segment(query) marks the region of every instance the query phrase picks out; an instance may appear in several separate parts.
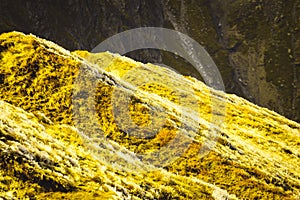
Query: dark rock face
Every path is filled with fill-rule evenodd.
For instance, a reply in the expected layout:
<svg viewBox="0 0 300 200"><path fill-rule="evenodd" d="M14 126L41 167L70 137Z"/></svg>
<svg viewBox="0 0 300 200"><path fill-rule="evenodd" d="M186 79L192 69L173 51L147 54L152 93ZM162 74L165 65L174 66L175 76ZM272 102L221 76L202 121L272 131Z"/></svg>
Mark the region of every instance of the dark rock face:
<svg viewBox="0 0 300 200"><path fill-rule="evenodd" d="M294 1L287 3L283 1L263 1L265 2L254 1L237 6L237 1L221 5L221 1L217 4L211 4L212 13L222 13L215 17L215 20L219 20L219 39L223 48L228 50L228 60L234 74L233 79L235 87L240 90L239 94L260 105L268 107L281 113L288 117L299 121L300 95L300 90L299 77L300 73L299 62L299 44L300 39L299 24L300 1ZM224 12L217 12L221 9Z"/></svg>
<svg viewBox="0 0 300 200"><path fill-rule="evenodd" d="M274 110L296 121L300 121L300 38L300 0L287 2L282 0L277 1L241 0L222 1L170 0L166 1L160 0L151 1L143 0L115 0L111 1L105 0L79 1L7 1L1 1L0 8L0 32L5 32L13 30L18 30L26 33L30 32L55 42L71 50L78 49L92 49L103 40L119 32L133 28L148 26L154 26L170 28L185 33L196 40L207 49L219 68L224 80L227 92L234 93L260 105ZM162 61L166 64L180 69L177 71L200 78L185 62L165 52L150 50L136 51L127 55L143 62L158 62Z"/></svg>
<svg viewBox="0 0 300 200"><path fill-rule="evenodd" d="M227 92L235 93L248 99L255 103L272 109L296 121L300 121L300 84L299 80L300 74L299 60L300 46L300 25L299 21L300 5L300 1L294 1L287 3L284 1L247 1L243 0L223 1L188 1L172 0L164 5L164 10L167 16L167 20L171 22L173 26L179 30L187 33L205 47L213 58L220 70L224 80Z"/></svg>
<svg viewBox="0 0 300 200"><path fill-rule="evenodd" d="M25 32L31 32L48 39L51 39L71 50L80 49L90 50L103 40L119 32L133 28L143 26L159 26L163 23L162 13L162 9L159 1L134 0L134 1L125 0L117 1L100 0L86 1L72 1L74 0L62 1L57 0L53 1L29 1L25 2L21 1L16 2L7 1L1 2L0 8L1 12L0 31L5 32L13 30L17 30Z"/></svg>

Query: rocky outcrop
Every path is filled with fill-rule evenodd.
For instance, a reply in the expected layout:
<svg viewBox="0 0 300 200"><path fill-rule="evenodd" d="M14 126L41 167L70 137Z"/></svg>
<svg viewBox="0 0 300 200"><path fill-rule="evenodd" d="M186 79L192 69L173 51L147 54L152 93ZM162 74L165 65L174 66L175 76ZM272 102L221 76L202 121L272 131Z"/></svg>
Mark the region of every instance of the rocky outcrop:
<svg viewBox="0 0 300 200"><path fill-rule="evenodd" d="M227 1L199 1L169 0L164 3L164 12L174 28L187 34L192 37L205 47L213 58L220 70L226 86L226 91L230 93L234 93L247 99L257 104L278 112L287 117L294 120L299 121L300 95L299 75L300 71L298 60L299 44L299 17L300 1L295 1L287 3L284 1L253 1L237 0L229 2ZM170 63L175 64L174 59Z"/></svg>
<svg viewBox="0 0 300 200"><path fill-rule="evenodd" d="M154 65L140 63L128 58L107 52L94 54L84 51L70 52L51 42L37 37L15 32L0 35L0 84L0 161L0 197L7 199L29 198L102 199L281 199L298 199L300 188L300 169L298 164L300 159L300 125L274 112L251 103L242 98L214 90L194 78L182 76L168 69Z"/></svg>

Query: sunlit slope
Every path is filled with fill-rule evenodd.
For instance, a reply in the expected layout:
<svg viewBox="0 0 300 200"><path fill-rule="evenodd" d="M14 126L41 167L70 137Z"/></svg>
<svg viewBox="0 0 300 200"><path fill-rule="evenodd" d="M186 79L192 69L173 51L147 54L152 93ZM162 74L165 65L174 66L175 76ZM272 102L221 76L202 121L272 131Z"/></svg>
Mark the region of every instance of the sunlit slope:
<svg viewBox="0 0 300 200"><path fill-rule="evenodd" d="M0 69L1 99L10 104L2 103L0 135L1 149L1 173L6 175L0 185L3 196L38 195L64 195L70 199L92 190L101 200L106 195L117 198L133 196L137 198L180 198L184 199L219 198L231 194L229 198L270 199L298 199L300 190L300 138L300 125L264 108L259 107L239 97L210 89L204 84L190 77L184 77L164 68L150 64L142 64L125 57L109 53L90 54L84 51L70 52L51 42L29 35L13 32L0 35ZM19 153L23 147L29 155ZM47 158L47 162L40 158L39 153ZM93 186L88 187L87 181ZM112 175L107 176L106 171Z"/></svg>

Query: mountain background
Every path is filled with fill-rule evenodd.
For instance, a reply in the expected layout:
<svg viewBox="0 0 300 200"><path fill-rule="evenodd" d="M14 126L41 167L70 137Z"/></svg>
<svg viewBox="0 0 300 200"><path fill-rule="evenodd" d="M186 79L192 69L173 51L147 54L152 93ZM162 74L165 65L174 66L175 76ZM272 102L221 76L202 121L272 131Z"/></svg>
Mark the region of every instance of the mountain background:
<svg viewBox="0 0 300 200"><path fill-rule="evenodd" d="M194 39L206 49L217 65L224 81L227 93L234 93L260 105L275 111L300 123L300 0L289 1L253 0L155 0L71 0L61 1L55 0L51 1L41 0L34 1L8 0L0 0L0 33L15 30L34 34L52 41L70 50L80 49L91 50L105 39L117 33L134 28L151 26L170 28L186 34ZM201 78L186 61L168 52L156 50L140 50L126 54L130 57L143 62L163 63L173 67L182 74Z"/></svg>

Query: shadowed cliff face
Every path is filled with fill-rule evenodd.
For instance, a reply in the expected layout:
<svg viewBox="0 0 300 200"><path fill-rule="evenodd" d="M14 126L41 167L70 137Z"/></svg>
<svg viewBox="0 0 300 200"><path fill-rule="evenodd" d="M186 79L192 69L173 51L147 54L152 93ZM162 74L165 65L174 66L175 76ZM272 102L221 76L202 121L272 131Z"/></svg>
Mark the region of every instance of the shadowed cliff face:
<svg viewBox="0 0 300 200"><path fill-rule="evenodd" d="M161 5L159 1L134 0L134 1L125 0L119 1L100 0L86 1L61 1L58 0L45 3L47 1L34 1L26 2L20 1L10 2L12 1L1 2L0 8L1 12L0 29L1 32L13 30L18 30L27 33L31 32L37 34L42 37L47 39L51 39L71 50L78 49L92 49L101 41L119 32L129 29L142 26L161 26L163 21Z"/></svg>
<svg viewBox="0 0 300 200"><path fill-rule="evenodd" d="M69 49L92 49L103 40L119 32L133 28L144 26L156 26L174 29L187 34L206 48L218 66L224 80L227 92L238 94L259 105L267 107L280 113L293 120L300 121L300 83L299 79L300 73L300 25L299 20L300 4L298 0L287 2L282 0L278 1L241 0L221 1L170 0L166 1L158 0L153 1L139 0L131 1L127 0L115 1L99 0L85 1L52 1L47 3L43 1L15 2L7 1L1 1L0 10L0 32L5 32L13 30L17 30L27 33L31 32L44 38L49 39ZM200 75L186 62L169 53L150 50L132 52L127 55L142 62L158 62L162 61L166 64L173 67L182 74L191 75L200 79Z"/></svg>
<svg viewBox="0 0 300 200"><path fill-rule="evenodd" d="M293 1L289 2L281 1L240 1L236 0L230 1L189 1L171 0L164 4L164 14L166 14L167 19L175 29L186 33L205 46L221 71L226 87L226 91L235 93L248 99L255 103L277 111L290 118L299 121L300 117L299 111L300 105L300 84L299 80L300 72L299 62L300 54L300 25L299 21L300 5L300 1Z"/></svg>

